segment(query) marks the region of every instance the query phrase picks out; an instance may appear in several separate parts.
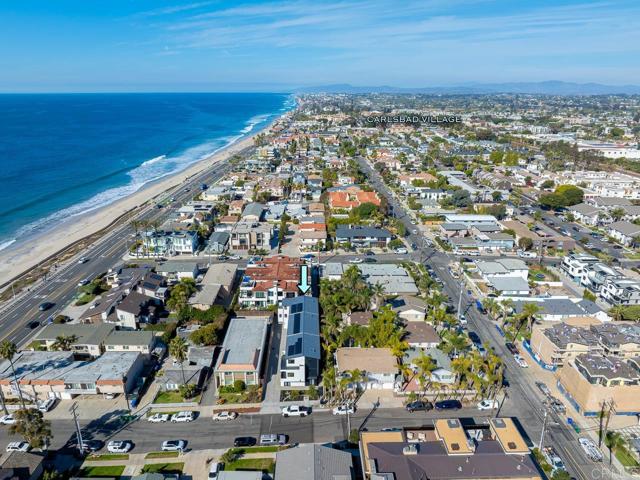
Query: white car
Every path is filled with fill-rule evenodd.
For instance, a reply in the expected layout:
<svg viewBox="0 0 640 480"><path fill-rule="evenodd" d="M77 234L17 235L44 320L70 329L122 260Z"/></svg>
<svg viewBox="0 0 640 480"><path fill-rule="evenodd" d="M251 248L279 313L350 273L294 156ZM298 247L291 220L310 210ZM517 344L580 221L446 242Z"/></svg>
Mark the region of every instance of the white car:
<svg viewBox="0 0 640 480"><path fill-rule="evenodd" d="M215 412L212 418L213 421L227 421L236 419L239 415L235 412L225 411Z"/></svg>
<svg viewBox="0 0 640 480"><path fill-rule="evenodd" d="M218 473L223 470L224 466L224 464L219 462L212 462L209 469L208 478L210 480L216 480L218 477Z"/></svg>
<svg viewBox="0 0 640 480"><path fill-rule="evenodd" d="M407 254L408 252L409 251L405 248L397 248L396 250L395 248L395 253L398 254Z"/></svg>
<svg viewBox="0 0 640 480"><path fill-rule="evenodd" d="M516 354L515 356L514 354L514 359L518 365L522 368L528 368L529 365L528 364L522 356L518 354Z"/></svg>
<svg viewBox="0 0 640 480"><path fill-rule="evenodd" d="M308 407L296 405L290 405L282 409L282 417L296 416L303 417L310 415L310 410Z"/></svg>
<svg viewBox="0 0 640 480"><path fill-rule="evenodd" d="M117 441L113 440L115 441L110 441L107 445L108 452L113 453L128 453L133 447L132 443L128 441Z"/></svg>
<svg viewBox="0 0 640 480"><path fill-rule="evenodd" d="M242 258L238 255L232 255L228 257L230 258L228 259L233 260L239 260Z"/></svg>
<svg viewBox="0 0 640 480"><path fill-rule="evenodd" d="M55 398L49 398L38 404L38 410L44 413L45 413L51 410L55 405L57 401Z"/></svg>
<svg viewBox="0 0 640 480"><path fill-rule="evenodd" d="M361 258L352 258L354 259L350 259L349 262L351 264L359 264L363 263L363 259Z"/></svg>
<svg viewBox="0 0 640 480"><path fill-rule="evenodd" d="M161 447L162 451L182 451L185 449L186 445L186 441L182 440L169 440L163 442Z"/></svg>
<svg viewBox="0 0 640 480"><path fill-rule="evenodd" d="M1 417L0 418L0 424L7 425L12 425L16 423L16 421L13 415L9 414Z"/></svg>
<svg viewBox="0 0 640 480"><path fill-rule="evenodd" d="M478 411L479 410L490 410L497 409L499 405L498 401L494 399L485 399L481 401L477 404Z"/></svg>
<svg viewBox="0 0 640 480"><path fill-rule="evenodd" d="M80 287L84 286L90 283L90 280L87 279L83 279L78 282L77 286Z"/></svg>
<svg viewBox="0 0 640 480"><path fill-rule="evenodd" d="M85 257L81 257L78 261L78 264L83 264L89 261L89 259Z"/></svg>
<svg viewBox="0 0 640 480"><path fill-rule="evenodd" d="M27 442L11 442L7 445L6 450L6 452L12 452L16 451L21 452L28 452L31 448L29 443Z"/></svg>
<svg viewBox="0 0 640 480"><path fill-rule="evenodd" d="M149 417L148 417L147 421L153 423L163 423L169 421L169 414L157 413L156 413Z"/></svg>
<svg viewBox="0 0 640 480"><path fill-rule="evenodd" d="M194 413L191 411L182 411L175 414L171 417L171 422L177 422L181 423L186 422L190 422L194 420Z"/></svg>
<svg viewBox="0 0 640 480"><path fill-rule="evenodd" d="M356 409L355 410L355 406L348 404L344 404L336 407L332 410L333 415L341 415L354 414Z"/></svg>

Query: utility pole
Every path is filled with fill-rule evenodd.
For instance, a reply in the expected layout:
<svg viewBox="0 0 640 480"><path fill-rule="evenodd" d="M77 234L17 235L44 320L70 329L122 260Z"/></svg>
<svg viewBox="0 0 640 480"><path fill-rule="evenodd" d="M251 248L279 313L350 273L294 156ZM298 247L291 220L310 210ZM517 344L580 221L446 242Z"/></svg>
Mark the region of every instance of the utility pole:
<svg viewBox="0 0 640 480"><path fill-rule="evenodd" d="M458 322L460 322L461 314L462 298L462 294L464 287L464 283L461 279L460 286L460 288L458 305L457 316Z"/></svg>
<svg viewBox="0 0 640 480"><path fill-rule="evenodd" d="M545 407L542 429L539 446L539 450L541 450L542 451L545 433L548 414L548 409Z"/></svg>
<svg viewBox="0 0 640 480"><path fill-rule="evenodd" d="M77 404L75 401L69 411L72 413L75 425L76 426L77 444L78 449L81 455L83 454L83 442L82 435L77 415Z"/></svg>

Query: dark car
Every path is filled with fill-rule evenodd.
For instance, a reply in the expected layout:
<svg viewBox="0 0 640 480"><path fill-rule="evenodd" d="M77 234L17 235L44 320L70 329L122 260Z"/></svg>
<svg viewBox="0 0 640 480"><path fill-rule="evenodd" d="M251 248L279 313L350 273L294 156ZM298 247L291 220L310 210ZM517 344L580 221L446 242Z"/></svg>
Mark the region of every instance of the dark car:
<svg viewBox="0 0 640 480"><path fill-rule="evenodd" d="M450 400L445 400L439 401L435 403L435 409L438 410L454 410L461 409L462 405L460 401L458 400L448 399Z"/></svg>
<svg viewBox="0 0 640 480"><path fill-rule="evenodd" d="M427 401L415 401L406 405L406 410L412 413L412 412L417 411L428 411L433 409L433 405L431 402Z"/></svg>
<svg viewBox="0 0 640 480"><path fill-rule="evenodd" d="M82 445L82 450L86 452L95 452L103 448L104 444L105 443L99 440L83 440Z"/></svg>
<svg viewBox="0 0 640 480"><path fill-rule="evenodd" d="M368 249L365 253L366 256L372 256L376 254L373 251L369 250Z"/></svg>
<svg viewBox="0 0 640 480"><path fill-rule="evenodd" d="M38 306L40 311L44 311L48 310L54 306L55 304L51 302L44 302Z"/></svg>
<svg viewBox="0 0 640 480"><path fill-rule="evenodd" d="M475 344L481 344L482 342L479 336L475 332L471 331L470 331L468 335L471 341Z"/></svg>
<svg viewBox="0 0 640 480"><path fill-rule="evenodd" d="M31 329L35 329L39 327L40 326L40 322L36 320L34 321L32 321L27 324L27 327Z"/></svg>
<svg viewBox="0 0 640 480"><path fill-rule="evenodd" d="M234 447L248 447L256 445L256 439L253 437L236 437L234 440Z"/></svg>
<svg viewBox="0 0 640 480"><path fill-rule="evenodd" d="M377 263L377 260L375 258L367 257L365 258L364 259L364 263Z"/></svg>
<svg viewBox="0 0 640 480"><path fill-rule="evenodd" d="M508 342L505 344L510 353L514 354L519 354L519 350L518 349L512 342Z"/></svg>

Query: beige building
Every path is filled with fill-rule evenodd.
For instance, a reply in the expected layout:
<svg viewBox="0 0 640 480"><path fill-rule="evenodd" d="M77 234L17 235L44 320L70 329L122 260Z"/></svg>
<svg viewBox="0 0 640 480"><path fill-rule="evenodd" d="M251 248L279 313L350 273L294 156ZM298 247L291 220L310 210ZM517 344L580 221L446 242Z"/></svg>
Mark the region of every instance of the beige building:
<svg viewBox="0 0 640 480"><path fill-rule="evenodd" d="M570 361L557 371L558 387L565 396L579 412L586 416L595 416L600 412L603 402L614 401L616 414L635 415L640 414L640 358L625 359L618 357L583 354Z"/></svg>

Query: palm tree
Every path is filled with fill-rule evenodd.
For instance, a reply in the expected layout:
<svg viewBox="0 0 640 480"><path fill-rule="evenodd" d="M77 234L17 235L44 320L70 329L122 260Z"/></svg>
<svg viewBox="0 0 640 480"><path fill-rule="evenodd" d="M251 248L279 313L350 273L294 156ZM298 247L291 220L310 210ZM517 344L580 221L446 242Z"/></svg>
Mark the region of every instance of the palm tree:
<svg viewBox="0 0 640 480"><path fill-rule="evenodd" d="M526 324L528 331L531 331L532 326L535 319L535 315L541 311L541 307L540 307L534 303L527 302L523 304L521 313L519 314L518 319L519 326L515 336L517 340L517 338L522 326Z"/></svg>
<svg viewBox="0 0 640 480"><path fill-rule="evenodd" d="M51 347L52 350L61 351L66 351L70 350L72 345L78 341L78 337L75 335L62 335L56 337L55 341Z"/></svg>
<svg viewBox="0 0 640 480"><path fill-rule="evenodd" d="M17 351L17 346L12 342L8 340L4 340L0 345L0 356L4 359L9 361L11 366L13 377L14 383L17 389L21 404L23 409L26 409L25 404L21 389L17 378L14 366L13 359Z"/></svg>
<svg viewBox="0 0 640 480"><path fill-rule="evenodd" d="M182 373L183 381L183 385L186 385L186 380L184 370L184 362L186 361L188 348L187 342L181 337L176 337L169 343L169 351L172 356L180 363Z"/></svg>
<svg viewBox="0 0 640 480"><path fill-rule="evenodd" d="M612 459L613 451L619 448L624 448L626 444L625 438L618 432L610 431L606 433L605 441L605 445L609 448L610 456L610 464L612 463Z"/></svg>
<svg viewBox="0 0 640 480"><path fill-rule="evenodd" d="M489 297L483 301L483 305L486 310L489 314L492 319L495 320L500 307L499 306L498 302L494 299Z"/></svg>
<svg viewBox="0 0 640 480"><path fill-rule="evenodd" d="M138 258L139 254L138 243L137 245L139 231L141 227L143 222L140 220L135 219L130 222L131 227L134 229L134 236L136 244L135 243L136 249L136 258Z"/></svg>
<svg viewBox="0 0 640 480"><path fill-rule="evenodd" d="M426 387L429 382L431 377L431 373L437 368L437 365L431 357L423 352L421 354L414 362L418 370L418 380L424 395L426 391Z"/></svg>
<svg viewBox="0 0 640 480"><path fill-rule="evenodd" d="M379 308L381 306L381 302L384 300L386 291L384 286L380 283L376 283L375 285L371 286L370 291L373 297L374 303L376 308Z"/></svg>

